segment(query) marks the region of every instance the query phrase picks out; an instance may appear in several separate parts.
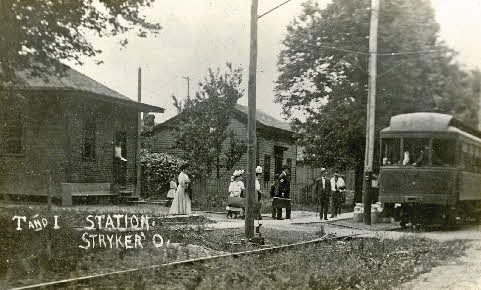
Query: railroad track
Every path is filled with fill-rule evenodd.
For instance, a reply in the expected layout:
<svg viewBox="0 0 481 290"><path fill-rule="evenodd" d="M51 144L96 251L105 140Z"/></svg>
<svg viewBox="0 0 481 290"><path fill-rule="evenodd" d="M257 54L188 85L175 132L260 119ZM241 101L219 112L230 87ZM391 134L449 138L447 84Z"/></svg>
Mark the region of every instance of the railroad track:
<svg viewBox="0 0 481 290"><path fill-rule="evenodd" d="M331 241L348 240L355 238L361 234L346 235L328 238L324 237L308 241L285 245L232 253L211 256L169 263L131 269L116 271L100 274L90 275L76 278L72 278L55 281L40 283L32 285L15 288L10 288L15 290L26 289L80 289L87 288L92 289L92 286L104 279L113 280L117 277L128 275L133 275L152 271L156 273L161 272L165 276L169 276L173 279L181 280L190 279L196 279L196 275L195 270L189 271L188 269L195 265L198 265L230 258L236 258L246 256L259 256L284 251ZM186 268L180 271L176 271L180 268Z"/></svg>
<svg viewBox="0 0 481 290"><path fill-rule="evenodd" d="M337 223L335 221L331 222L328 222L330 221L324 223L335 226L349 228L359 230L369 231L369 229L357 227L354 226ZM395 228L390 229L380 230L378 231L397 231L403 229L400 226Z"/></svg>
<svg viewBox="0 0 481 290"><path fill-rule="evenodd" d="M357 230L370 231L370 229L363 228L344 224L338 222L343 220L335 220L333 221L318 221L303 223L291 223L295 225L315 224L328 225L340 227L353 229ZM400 226L392 229L380 230L378 231L397 231L402 229Z"/></svg>

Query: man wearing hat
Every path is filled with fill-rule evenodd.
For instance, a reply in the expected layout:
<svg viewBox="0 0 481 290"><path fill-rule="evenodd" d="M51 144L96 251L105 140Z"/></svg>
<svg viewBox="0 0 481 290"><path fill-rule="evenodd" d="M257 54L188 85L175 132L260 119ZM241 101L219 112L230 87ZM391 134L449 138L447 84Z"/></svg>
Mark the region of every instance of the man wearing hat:
<svg viewBox="0 0 481 290"><path fill-rule="evenodd" d="M341 200L341 196L342 192L345 188L345 183L342 177L341 178L336 170L334 177L332 177L330 181L332 196L332 209L331 218L335 217L339 214L340 216L342 203Z"/></svg>
<svg viewBox="0 0 481 290"><path fill-rule="evenodd" d="M261 196L262 194L259 179L263 171L261 166L257 166L255 170L256 175L255 184L255 190L257 194L258 198L258 202L261 202ZM262 217L259 210L259 213L258 220L262 220Z"/></svg>
<svg viewBox="0 0 481 290"><path fill-rule="evenodd" d="M288 165L284 165L282 173L280 174L279 183L280 181L279 188L279 193L282 198L290 199L290 185L289 174L290 174ZM286 207L286 219L290 219L291 217L291 209L290 207ZM280 209L280 215L279 213L277 219L282 219L282 209Z"/></svg>
<svg viewBox="0 0 481 290"><path fill-rule="evenodd" d="M261 189L259 179L260 175L261 177L262 172L262 168L261 166L257 166L255 170L256 174L255 185L255 189L257 193L258 197L258 202L260 202L261 198Z"/></svg>
<svg viewBox="0 0 481 290"><path fill-rule="evenodd" d="M321 168L321 177L316 180L316 195L320 204L320 211L319 213L320 219L328 220L327 213L328 215L330 194L331 189L330 186L329 181L326 177L326 170L325 168Z"/></svg>
<svg viewBox="0 0 481 290"><path fill-rule="evenodd" d="M244 170L240 169L241 170L236 170L235 173L236 171L239 177L239 181L242 188L241 198L245 198L245 187L244 183L242 179L243 179Z"/></svg>

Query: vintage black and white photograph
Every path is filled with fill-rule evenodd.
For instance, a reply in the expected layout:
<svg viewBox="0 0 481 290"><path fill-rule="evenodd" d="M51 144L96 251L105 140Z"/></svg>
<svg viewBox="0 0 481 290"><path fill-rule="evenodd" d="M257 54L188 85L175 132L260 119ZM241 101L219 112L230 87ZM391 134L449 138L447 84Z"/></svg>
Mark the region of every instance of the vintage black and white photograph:
<svg viewBox="0 0 481 290"><path fill-rule="evenodd" d="M477 289L481 289L481 0L0 0L0 289Z"/></svg>

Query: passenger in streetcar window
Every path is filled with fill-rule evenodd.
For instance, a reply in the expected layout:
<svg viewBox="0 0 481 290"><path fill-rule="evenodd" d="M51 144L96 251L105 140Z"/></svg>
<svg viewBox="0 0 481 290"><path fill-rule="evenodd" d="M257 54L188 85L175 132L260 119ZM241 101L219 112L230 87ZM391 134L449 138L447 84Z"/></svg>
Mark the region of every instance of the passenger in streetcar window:
<svg viewBox="0 0 481 290"><path fill-rule="evenodd" d="M403 160L402 165L409 165L410 163L410 155L409 151L405 151L404 153L404 157Z"/></svg>
<svg viewBox="0 0 481 290"><path fill-rule="evenodd" d="M386 157L384 157L382 161L383 166L384 165L386 165L390 164L390 162L388 158Z"/></svg>
<svg viewBox="0 0 481 290"><path fill-rule="evenodd" d="M446 160L444 160L439 157L437 153L433 150L432 153L432 162L433 166L448 166L451 164Z"/></svg>
<svg viewBox="0 0 481 290"><path fill-rule="evenodd" d="M425 145L421 150L418 156L418 157L413 165L416 166L424 166L428 165L429 159L428 155L429 153L429 146Z"/></svg>

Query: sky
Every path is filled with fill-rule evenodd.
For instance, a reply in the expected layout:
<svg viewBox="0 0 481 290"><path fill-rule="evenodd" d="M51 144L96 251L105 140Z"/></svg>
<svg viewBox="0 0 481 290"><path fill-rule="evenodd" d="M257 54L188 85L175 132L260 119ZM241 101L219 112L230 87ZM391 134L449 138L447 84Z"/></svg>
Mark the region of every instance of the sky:
<svg viewBox="0 0 481 290"><path fill-rule="evenodd" d="M142 67L142 102L166 108L165 113L156 115L156 124L174 116L176 112L171 99L172 94L183 99L187 94L187 82L183 77L191 77L190 94L193 95L209 68L224 68L227 61L231 62L235 68L241 66L244 70L244 96L238 102L247 106L247 75L249 59L250 0L157 0L154 6L145 11L150 20L158 22L164 27L157 37L139 38L134 35L127 35L130 44L124 49L119 44L120 38L91 38L95 47L104 51L100 58L105 63L98 65L91 60L86 60L83 66L72 65L75 69L132 99L137 100L137 69ZM301 4L305 0L293 0L258 20L258 29L257 108L281 120L281 105L274 103L274 83L278 74L276 68L277 57L282 47L281 43L285 35L287 26L301 11ZM467 68L481 68L481 0L431 0L436 13L436 18L441 28L441 37L453 48L459 52L458 60ZM260 14L284 2L284 0L260 0L258 10ZM329 0L319 0L322 6Z"/></svg>

